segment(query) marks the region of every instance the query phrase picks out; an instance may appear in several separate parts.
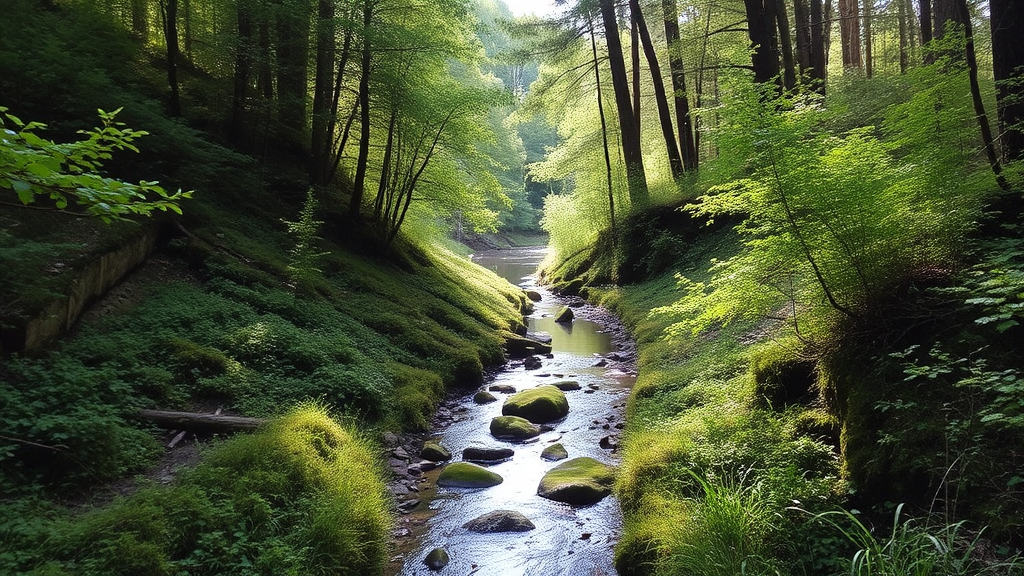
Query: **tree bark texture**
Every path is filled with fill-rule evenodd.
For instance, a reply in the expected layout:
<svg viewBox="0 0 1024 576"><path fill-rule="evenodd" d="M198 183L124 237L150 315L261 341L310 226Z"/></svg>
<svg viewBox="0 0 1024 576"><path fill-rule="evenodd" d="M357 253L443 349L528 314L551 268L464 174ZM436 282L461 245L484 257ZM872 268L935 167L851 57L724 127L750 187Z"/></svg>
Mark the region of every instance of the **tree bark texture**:
<svg viewBox="0 0 1024 576"><path fill-rule="evenodd" d="M796 51L797 61L801 75L808 72L812 67L810 10L809 5L807 0L794 0L794 16Z"/></svg>
<svg viewBox="0 0 1024 576"><path fill-rule="evenodd" d="M688 172L696 170L699 162L685 78L685 70L680 41L680 34L678 20L678 9L676 0L662 0L665 30L669 53L669 58L674 96L674 104L680 149L684 170Z"/></svg>
<svg viewBox="0 0 1024 576"><path fill-rule="evenodd" d="M858 0L838 0L838 6L840 17L840 27L843 63L844 69L862 69L861 48L860 21Z"/></svg>
<svg viewBox="0 0 1024 576"><path fill-rule="evenodd" d="M364 0L363 11L363 33L361 53L361 72L358 97L360 110L360 119L361 123L359 149L352 193L349 206L349 218L356 221L361 219L361 208L364 192L369 155L370 133L369 80L370 81L372 49L370 37L374 5L371 0Z"/></svg>
<svg viewBox="0 0 1024 576"><path fill-rule="evenodd" d="M748 36L754 49L752 60L755 82L760 83L770 82L779 75L779 59L777 38L774 32L777 28L776 5L775 0L744 0L748 24Z"/></svg>
<svg viewBox="0 0 1024 576"><path fill-rule="evenodd" d="M788 90L792 90L796 85L796 63L793 49L793 45L787 9L785 0L776 0L776 17L778 28L778 32L779 46L781 53L783 64L783 73L784 87Z"/></svg>
<svg viewBox="0 0 1024 576"><path fill-rule="evenodd" d="M818 90L824 95L827 70L827 57L826 42L829 28L826 24L825 12L821 0L810 0L810 32L811 46L810 50L811 62L811 78L817 85Z"/></svg>
<svg viewBox="0 0 1024 576"><path fill-rule="evenodd" d="M630 200L637 206L646 204L648 197L645 169L643 163L639 133L635 124L630 102L630 93L616 15L614 0L600 0L599 4L604 28L617 111L619 119L624 161L626 166Z"/></svg>
<svg viewBox="0 0 1024 576"><path fill-rule="evenodd" d="M163 8L165 45L166 45L166 69L170 92L168 111L171 117L180 117L181 111L180 96L177 75L177 68L180 52L177 23L178 19L178 0L163 0L161 4Z"/></svg>
<svg viewBox="0 0 1024 576"><path fill-rule="evenodd" d="M993 69L997 87L997 111L1000 143L1004 160L1009 161L1018 159L1024 151L1024 86L1007 84L1008 80L1024 77L1024 3L1019 0L990 0L993 61Z"/></svg>
<svg viewBox="0 0 1024 576"><path fill-rule="evenodd" d="M864 53L864 66L866 77L870 79L873 75L873 50L872 27L872 22L874 15L874 0L864 0L863 9L863 31Z"/></svg>
<svg viewBox="0 0 1024 576"><path fill-rule="evenodd" d="M677 143L663 78L652 39L638 0L630 0L629 5L631 16L638 31L642 47L651 73L660 123L666 147L673 179L677 180L683 175L684 169L682 160Z"/></svg>

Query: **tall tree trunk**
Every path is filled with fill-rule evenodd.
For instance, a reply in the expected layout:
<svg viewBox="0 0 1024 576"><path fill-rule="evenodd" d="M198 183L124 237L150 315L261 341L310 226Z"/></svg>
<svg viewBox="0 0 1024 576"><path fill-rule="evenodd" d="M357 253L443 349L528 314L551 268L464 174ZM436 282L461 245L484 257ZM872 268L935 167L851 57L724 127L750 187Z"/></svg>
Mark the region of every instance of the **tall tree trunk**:
<svg viewBox="0 0 1024 576"><path fill-rule="evenodd" d="M309 0L300 0L295 6L281 7L277 14L277 84L279 120L284 127L296 132L303 130L306 122L306 101L308 90L309 29L310 21Z"/></svg>
<svg viewBox="0 0 1024 576"><path fill-rule="evenodd" d="M327 131L332 110L336 50L334 14L334 0L318 0L318 8L316 34L316 54L313 103L311 123L310 157L310 181L316 184L324 184L330 162L330 144L332 137Z"/></svg>
<svg viewBox="0 0 1024 576"><path fill-rule="evenodd" d="M184 29L183 33L184 41L184 53L187 58L191 59L192 55L192 46L193 42L192 27L192 13L191 0L182 0L181 6L183 14Z"/></svg>
<svg viewBox="0 0 1024 576"><path fill-rule="evenodd" d="M352 193L350 200L349 211L349 218L356 221L361 220L361 207L364 194L366 175L368 165L370 138L370 117L369 82L371 71L371 62L372 50L370 36L374 4L373 0L364 0L363 11L363 33L361 55L361 73L359 87L360 118L361 122L359 149Z"/></svg>
<svg viewBox="0 0 1024 576"><path fill-rule="evenodd" d="M683 175L684 169L682 160L675 138L670 109L668 102L663 79L653 42L638 0L630 0L629 7L632 18L638 30L641 43L651 73L660 122L670 164L670 169L674 180L678 180Z"/></svg>
<svg viewBox="0 0 1024 576"><path fill-rule="evenodd" d="M959 0L932 0L932 12L933 22L932 27L933 39L942 39L945 35L946 29L948 21L957 24L966 24L969 16L965 19L958 8Z"/></svg>
<svg viewBox="0 0 1024 576"><path fill-rule="evenodd" d="M1009 161L1018 159L1024 151L1024 86L1019 82L1012 84L1008 81L1016 78L1020 80L1024 72L1024 5L1020 0L990 0L990 6L992 37L993 69L997 88L997 114L999 123L1000 141L1004 160Z"/></svg>
<svg viewBox="0 0 1024 576"><path fill-rule="evenodd" d="M635 124L630 102L630 94L615 8L615 0L600 0L599 4L604 26L613 86L619 120L624 162L626 166L629 196L635 208L647 203L649 194L643 162L639 132Z"/></svg>
<svg viewBox="0 0 1024 576"><path fill-rule="evenodd" d="M595 76L597 102L601 125L603 149L606 171L608 201L609 205L609 226L614 242L615 234L615 209L613 177L608 138L607 122L603 102L603 94L599 69L600 65L598 57L593 21L589 16L588 22L592 51Z"/></svg>
<svg viewBox="0 0 1024 576"><path fill-rule="evenodd" d="M232 104L232 115L229 130L229 140L237 145L242 142L243 130L245 123L247 95L252 65L252 50L253 18L251 0L238 0L236 7L237 35L235 51Z"/></svg>
<svg viewBox="0 0 1024 576"><path fill-rule="evenodd" d="M776 27L775 0L744 0L748 24L748 36L753 47L752 62L755 82L761 84L776 80L779 73L779 60L777 40L774 33Z"/></svg>
<svg viewBox="0 0 1024 576"><path fill-rule="evenodd" d="M932 18L932 0L919 0L919 4L920 16L919 16L923 63L927 65L934 62L934 56L931 51L930 44L933 39Z"/></svg>
<svg viewBox="0 0 1024 576"><path fill-rule="evenodd" d="M794 0L794 14L796 38L796 45L797 61L801 75L807 73L812 67L810 9L807 0Z"/></svg>
<svg viewBox="0 0 1024 576"><path fill-rule="evenodd" d="M906 0L897 0L898 4L899 51L899 57L900 75L906 74L909 61L908 42L908 21L907 4Z"/></svg>
<svg viewBox="0 0 1024 576"><path fill-rule="evenodd" d="M827 74L826 45L827 28L825 24L825 15L822 4L822 0L810 0L811 73L812 82L816 84L815 88L824 95L825 91L826 75Z"/></svg>
<svg viewBox="0 0 1024 576"><path fill-rule="evenodd" d="M860 24L858 0L838 0L838 7L840 14L840 26L843 62L844 69L860 69L862 65L860 44L861 40L860 33Z"/></svg>
<svg viewBox="0 0 1024 576"><path fill-rule="evenodd" d="M872 29L872 22L874 10L874 0L864 0L863 9L864 66L866 76L869 80L873 75L873 52Z"/></svg>
<svg viewBox="0 0 1024 576"><path fill-rule="evenodd" d="M678 18L678 10L676 0L662 0L662 5L664 16L665 31L669 52L669 59L674 95L674 104L679 142L684 171L689 172L697 170L699 162L685 78L685 70L680 41Z"/></svg>
<svg viewBox="0 0 1024 576"><path fill-rule="evenodd" d="M794 89L796 85L796 65L793 48L791 32L785 0L776 0L776 17L778 28L779 45L782 57L784 86L788 90Z"/></svg>
<svg viewBox="0 0 1024 576"><path fill-rule="evenodd" d="M998 184L1005 191L1009 191L1009 186L1005 178L1001 173L1001 168L981 94L978 78L978 68L974 42L974 37L967 0L955 0L957 12L954 16L959 18L963 23L966 43L965 52L968 67L972 98L987 157Z"/></svg>
<svg viewBox="0 0 1024 576"><path fill-rule="evenodd" d="M168 111L170 116L178 118L181 114L181 108L177 74L177 68L180 52L177 23L178 17L178 0L161 0L161 7L163 14L163 24L166 49L166 69L170 92Z"/></svg>
<svg viewBox="0 0 1024 576"><path fill-rule="evenodd" d="M639 29L638 25L635 19L631 18L631 64L633 105L632 106L637 133L641 133L642 118L641 115L641 73L640 52Z"/></svg>

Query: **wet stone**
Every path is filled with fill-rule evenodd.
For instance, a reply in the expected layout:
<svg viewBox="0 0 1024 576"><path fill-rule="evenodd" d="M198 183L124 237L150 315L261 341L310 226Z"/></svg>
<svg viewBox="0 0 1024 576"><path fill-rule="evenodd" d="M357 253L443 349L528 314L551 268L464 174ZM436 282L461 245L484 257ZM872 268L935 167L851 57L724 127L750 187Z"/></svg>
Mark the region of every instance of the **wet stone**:
<svg viewBox="0 0 1024 576"><path fill-rule="evenodd" d="M481 390L476 393L473 398L473 401L478 404L485 404L497 401L497 399L494 395L487 391Z"/></svg>
<svg viewBox="0 0 1024 576"><path fill-rule="evenodd" d="M500 447L466 447L463 452L463 459L469 461L496 462L505 460L514 456L514 450L510 448Z"/></svg>
<svg viewBox="0 0 1024 576"><path fill-rule="evenodd" d="M514 394L516 391L516 387L509 385L491 385L488 389L489 391L510 394Z"/></svg>
<svg viewBox="0 0 1024 576"><path fill-rule="evenodd" d="M526 532L536 528L532 521L517 511L505 510L496 510L484 514L464 524L463 527L473 532L481 533Z"/></svg>
<svg viewBox="0 0 1024 576"><path fill-rule="evenodd" d="M428 568L437 571L442 569L449 564L450 558L446 550L442 548L435 548L427 555L424 561Z"/></svg>

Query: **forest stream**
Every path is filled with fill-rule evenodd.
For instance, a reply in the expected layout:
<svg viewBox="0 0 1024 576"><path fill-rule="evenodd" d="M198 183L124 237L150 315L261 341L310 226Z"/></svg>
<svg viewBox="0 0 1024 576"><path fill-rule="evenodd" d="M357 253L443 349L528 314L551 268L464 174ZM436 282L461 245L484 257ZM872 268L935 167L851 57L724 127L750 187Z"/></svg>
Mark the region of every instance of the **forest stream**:
<svg viewBox="0 0 1024 576"><path fill-rule="evenodd" d="M538 291L542 298L527 321L530 334L550 334L552 351L538 369L526 370L522 361L511 361L487 380L483 389L490 389L499 401L477 405L472 393L451 399L440 409L431 438L452 452L452 461L460 461L467 447L512 447L513 457L487 467L504 478L500 485L481 489L447 488L434 485L441 468L426 472L418 487L420 504L402 519L408 531L407 543L390 562L388 573L406 575L437 573L450 575L485 574L490 576L561 575L614 575L613 549L622 527L618 501L611 495L590 506L572 506L537 496L538 485L545 473L560 463L541 459L543 448L560 442L571 458L587 456L608 464L618 464L617 448L628 394L635 379L635 354L633 345L614 316L577 298L561 298L537 285L533 274L546 252L541 248L488 251L474 255L473 260L526 289ZM567 417L550 424L550 430L527 442L510 442L497 439L488 432L491 419L500 415L507 394L499 391L509 385L518 391L561 381L578 381L580 389L565 392L570 406ZM537 527L526 532L475 533L463 527L469 521L494 510L513 510L526 516ZM423 562L429 552L438 547L446 549L451 561L439 571L433 571ZM570 324L555 323L554 314L564 305L571 305L577 318Z"/></svg>

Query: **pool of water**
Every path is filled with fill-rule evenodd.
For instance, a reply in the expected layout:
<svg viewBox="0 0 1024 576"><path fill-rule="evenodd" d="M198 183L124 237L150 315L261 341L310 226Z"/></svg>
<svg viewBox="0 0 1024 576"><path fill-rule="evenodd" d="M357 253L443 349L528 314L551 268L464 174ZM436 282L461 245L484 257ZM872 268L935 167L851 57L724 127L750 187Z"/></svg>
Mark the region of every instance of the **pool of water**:
<svg viewBox="0 0 1024 576"><path fill-rule="evenodd" d="M562 380L576 380L582 389L566 392L571 411L563 420L551 424L554 429L524 444L497 440L489 434L490 419L501 414L501 403L507 395L495 392L499 401L483 405L474 404L471 395L450 401L446 406L457 418L435 433L433 438L452 452L454 461L460 460L462 451L469 446L512 447L516 453L510 460L488 467L505 479L499 486L475 490L434 487L437 471L429 472L420 492L421 506L413 513L423 520L414 546L397 559L395 572L406 576L420 574L510 576L615 575L612 557L621 527L619 504L612 495L591 506L575 507L541 498L535 493L543 474L559 463L542 460L539 453L550 444L560 442L572 458L586 456L617 465L617 454L600 446L602 438L617 435L633 377L619 365L615 370L597 365L602 356L616 349L611 335L602 324L585 319L590 306L577 307L579 318L569 325L555 323L552 316L565 302L535 283L532 274L544 256L543 248L495 251L474 255L474 260L516 284L543 294L528 322L530 332L545 332L551 335L553 351L550 358L542 358L541 369L526 370L520 362L509 362L486 386L506 384L521 390ZM464 523L492 510L516 510L534 522L536 530L520 533L478 534L462 528ZM447 549L451 562L440 571L431 571L422 562L427 553L437 546Z"/></svg>

